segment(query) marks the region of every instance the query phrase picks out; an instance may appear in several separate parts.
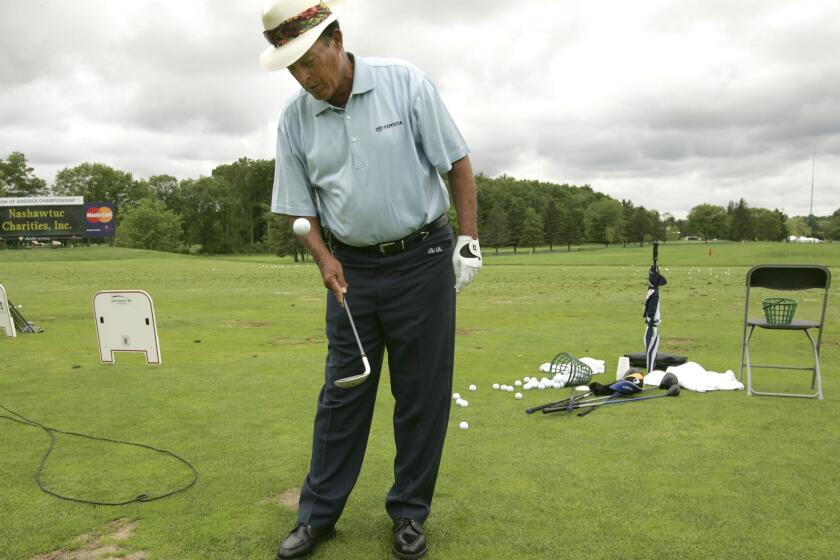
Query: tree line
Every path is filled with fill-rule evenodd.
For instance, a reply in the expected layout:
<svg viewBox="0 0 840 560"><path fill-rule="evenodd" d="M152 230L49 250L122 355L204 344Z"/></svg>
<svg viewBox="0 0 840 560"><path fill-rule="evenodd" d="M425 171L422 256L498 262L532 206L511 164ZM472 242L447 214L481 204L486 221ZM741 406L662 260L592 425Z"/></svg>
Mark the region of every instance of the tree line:
<svg viewBox="0 0 840 560"><path fill-rule="evenodd" d="M58 171L52 186L36 176L20 151L0 160L0 197L52 196L83 196L86 201L110 201L116 205L118 222L116 244L127 247L212 254L267 252L282 256L293 255L297 261L306 257L302 246L293 235L285 217L269 212L274 173L274 161L244 158L215 167L209 176L180 180L167 174L135 179L132 174L100 163L85 163ZM804 235L827 239L840 239L840 209L825 217L787 217L782 211L749 206L743 198L725 207L705 203L692 208L685 220L634 204L629 200L616 200L585 185L581 186L518 179L504 175L492 179L480 173L476 177L479 225L483 247L495 249L511 247L515 250L535 251L538 246L568 250L581 243L619 244L642 244L655 240L670 241L692 236L705 240L722 239L737 241L782 241L789 235Z"/></svg>

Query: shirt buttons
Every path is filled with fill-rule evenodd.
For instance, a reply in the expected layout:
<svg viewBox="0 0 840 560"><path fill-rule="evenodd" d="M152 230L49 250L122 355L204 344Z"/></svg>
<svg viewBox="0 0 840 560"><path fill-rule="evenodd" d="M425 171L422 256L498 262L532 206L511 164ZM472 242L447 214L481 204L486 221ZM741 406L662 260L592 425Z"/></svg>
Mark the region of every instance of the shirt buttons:
<svg viewBox="0 0 840 560"><path fill-rule="evenodd" d="M353 137L351 138L352 142L356 143L359 140L355 137Z"/></svg>

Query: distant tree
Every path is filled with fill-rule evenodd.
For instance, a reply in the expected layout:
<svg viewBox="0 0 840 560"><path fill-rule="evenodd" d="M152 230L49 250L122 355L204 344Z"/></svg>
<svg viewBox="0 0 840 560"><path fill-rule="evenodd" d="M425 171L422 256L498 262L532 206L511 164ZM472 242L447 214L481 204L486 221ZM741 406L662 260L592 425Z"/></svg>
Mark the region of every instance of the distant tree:
<svg viewBox="0 0 840 560"><path fill-rule="evenodd" d="M604 198L592 203L585 212L584 217L586 236L589 242L604 243L607 248L610 243L620 241L624 225L623 208L620 202L610 198Z"/></svg>
<svg viewBox="0 0 840 560"><path fill-rule="evenodd" d="M282 257L289 255L293 256L295 262L302 262L306 260L306 251L302 244L292 230L288 222L287 216L266 211L265 219L267 226L264 242L272 254Z"/></svg>
<svg viewBox="0 0 840 560"><path fill-rule="evenodd" d="M509 235L507 220L507 213L501 203L496 203L489 212L482 234L482 243L487 246L494 247L497 255L500 247L504 246L508 243Z"/></svg>
<svg viewBox="0 0 840 560"><path fill-rule="evenodd" d="M723 207L707 204L703 204L693 207L688 215L687 224L690 231L707 241L713 238L722 238L727 234L729 225L726 211Z"/></svg>
<svg viewBox="0 0 840 560"><path fill-rule="evenodd" d="M115 242L118 246L163 251L177 251L183 247L182 238L181 219L174 211L167 209L162 202L146 198L124 212L118 227Z"/></svg>
<svg viewBox="0 0 840 560"><path fill-rule="evenodd" d="M572 208L565 211L565 219L561 222L560 239L567 244L567 251L571 252L571 245L580 243L583 239L584 223L582 211Z"/></svg>
<svg viewBox="0 0 840 560"><path fill-rule="evenodd" d="M98 163L84 163L72 168L65 168L57 173L53 189L54 194L62 196L83 196L86 201L109 201L114 203L119 214L150 195L148 183L141 181L134 181L130 173L116 170L106 165Z"/></svg>
<svg viewBox="0 0 840 560"><path fill-rule="evenodd" d="M661 215L662 235L658 238L665 241L675 241L680 239L682 232L676 219L671 213L666 212Z"/></svg>
<svg viewBox="0 0 840 560"><path fill-rule="evenodd" d="M44 180L34 176L34 169L27 164L25 155L20 152L13 152L5 159L0 159L0 196L15 197L29 197L44 196L48 194L49 190Z"/></svg>
<svg viewBox="0 0 840 560"><path fill-rule="evenodd" d="M549 244L550 250L553 250L553 246L562 242L560 235L565 212L558 205L554 199L551 199L545 207L542 217L543 221L545 242Z"/></svg>
<svg viewBox="0 0 840 560"><path fill-rule="evenodd" d="M621 239L625 248L629 242L630 243L638 240L640 234L634 226L634 216L635 208L632 201L622 199L621 202L623 223L621 229Z"/></svg>
<svg viewBox="0 0 840 560"><path fill-rule="evenodd" d="M762 208L750 208L750 219L753 230L754 239L758 241L781 241L786 237L785 216L777 210L773 211Z"/></svg>
<svg viewBox="0 0 840 560"><path fill-rule="evenodd" d="M183 201L180 195L180 187L178 179L169 175L156 175L149 178L146 182L147 188L154 197L162 202L169 209L181 213Z"/></svg>
<svg viewBox="0 0 840 560"><path fill-rule="evenodd" d="M812 233L811 228L805 218L800 216L790 217L786 220L786 227L789 235L799 237L810 237Z"/></svg>
<svg viewBox="0 0 840 560"><path fill-rule="evenodd" d="M840 209L837 209L831 216L825 229L826 239L836 240L840 240Z"/></svg>
<svg viewBox="0 0 840 560"><path fill-rule="evenodd" d="M238 219L240 209L237 205L237 195L233 191L229 182L223 176L216 176L184 181L180 184L181 193L184 198L184 212L182 216L186 222L185 228L187 233L186 237L188 245L197 244L201 246L201 252L209 254L225 254L239 252L243 245L243 238L238 227L240 223Z"/></svg>
<svg viewBox="0 0 840 560"><path fill-rule="evenodd" d="M730 201L727 211L729 219L729 228L728 239L735 241L751 240L756 237L752 220L752 215L749 207L744 199L740 198L737 204Z"/></svg>
<svg viewBox="0 0 840 560"><path fill-rule="evenodd" d="M633 233L628 240L643 245L644 241L653 237L654 227L652 216L642 205L633 209L630 215L630 226L629 231Z"/></svg>
<svg viewBox="0 0 840 560"><path fill-rule="evenodd" d="M648 212L651 229L650 230L648 240L653 241L667 241L665 226L658 211L654 210L649 210Z"/></svg>
<svg viewBox="0 0 840 560"><path fill-rule="evenodd" d="M217 166L212 173L213 177L221 177L225 179L230 187L233 204L230 217L233 222L232 227L242 238L240 244L248 244L252 245L264 238L266 226L265 218L272 192L274 177L275 165L274 160L252 160L248 158L241 158L236 162Z"/></svg>
<svg viewBox="0 0 840 560"><path fill-rule="evenodd" d="M520 235L520 243L524 246L532 246L532 253L536 252L536 246L544 243L545 239L543 221L541 217L534 208L527 208L523 218L522 231Z"/></svg>
<svg viewBox="0 0 840 560"><path fill-rule="evenodd" d="M526 208L524 201L520 198L514 198L509 202L508 211L508 227L510 234L509 241L512 245L516 254L519 245L527 245L521 241L521 238Z"/></svg>

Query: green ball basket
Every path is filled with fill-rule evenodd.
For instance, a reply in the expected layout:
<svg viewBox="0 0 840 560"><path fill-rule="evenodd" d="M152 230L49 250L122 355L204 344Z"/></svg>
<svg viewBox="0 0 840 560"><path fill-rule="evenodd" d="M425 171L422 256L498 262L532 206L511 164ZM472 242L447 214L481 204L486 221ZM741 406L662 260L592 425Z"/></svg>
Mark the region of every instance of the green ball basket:
<svg viewBox="0 0 840 560"><path fill-rule="evenodd" d="M551 362L549 371L553 374L560 373L567 374L569 379L565 386L575 386L588 384L592 376L592 369L586 364L577 359L567 352L562 352L555 356Z"/></svg>
<svg viewBox="0 0 840 560"><path fill-rule="evenodd" d="M762 305L765 315L768 324L777 325L787 325L791 323L797 307L798 301L794 299L786 298L766 298L762 300Z"/></svg>

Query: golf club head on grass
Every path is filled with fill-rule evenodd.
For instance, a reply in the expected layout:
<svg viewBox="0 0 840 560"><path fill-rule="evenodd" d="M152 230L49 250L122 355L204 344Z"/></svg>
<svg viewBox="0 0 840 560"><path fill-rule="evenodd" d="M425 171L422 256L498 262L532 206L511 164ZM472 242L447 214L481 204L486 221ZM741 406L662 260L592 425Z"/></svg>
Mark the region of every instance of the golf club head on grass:
<svg viewBox="0 0 840 560"><path fill-rule="evenodd" d="M663 377L658 387L660 389L666 390L675 385L680 385L677 376L671 372L667 372Z"/></svg>
<svg viewBox="0 0 840 560"><path fill-rule="evenodd" d="M349 303L345 295L343 306L346 312L356 341L359 349L364 368L364 372L339 379L333 382L335 386L341 388L352 388L366 381L370 374L371 370L369 362L362 345L349 307Z"/></svg>

